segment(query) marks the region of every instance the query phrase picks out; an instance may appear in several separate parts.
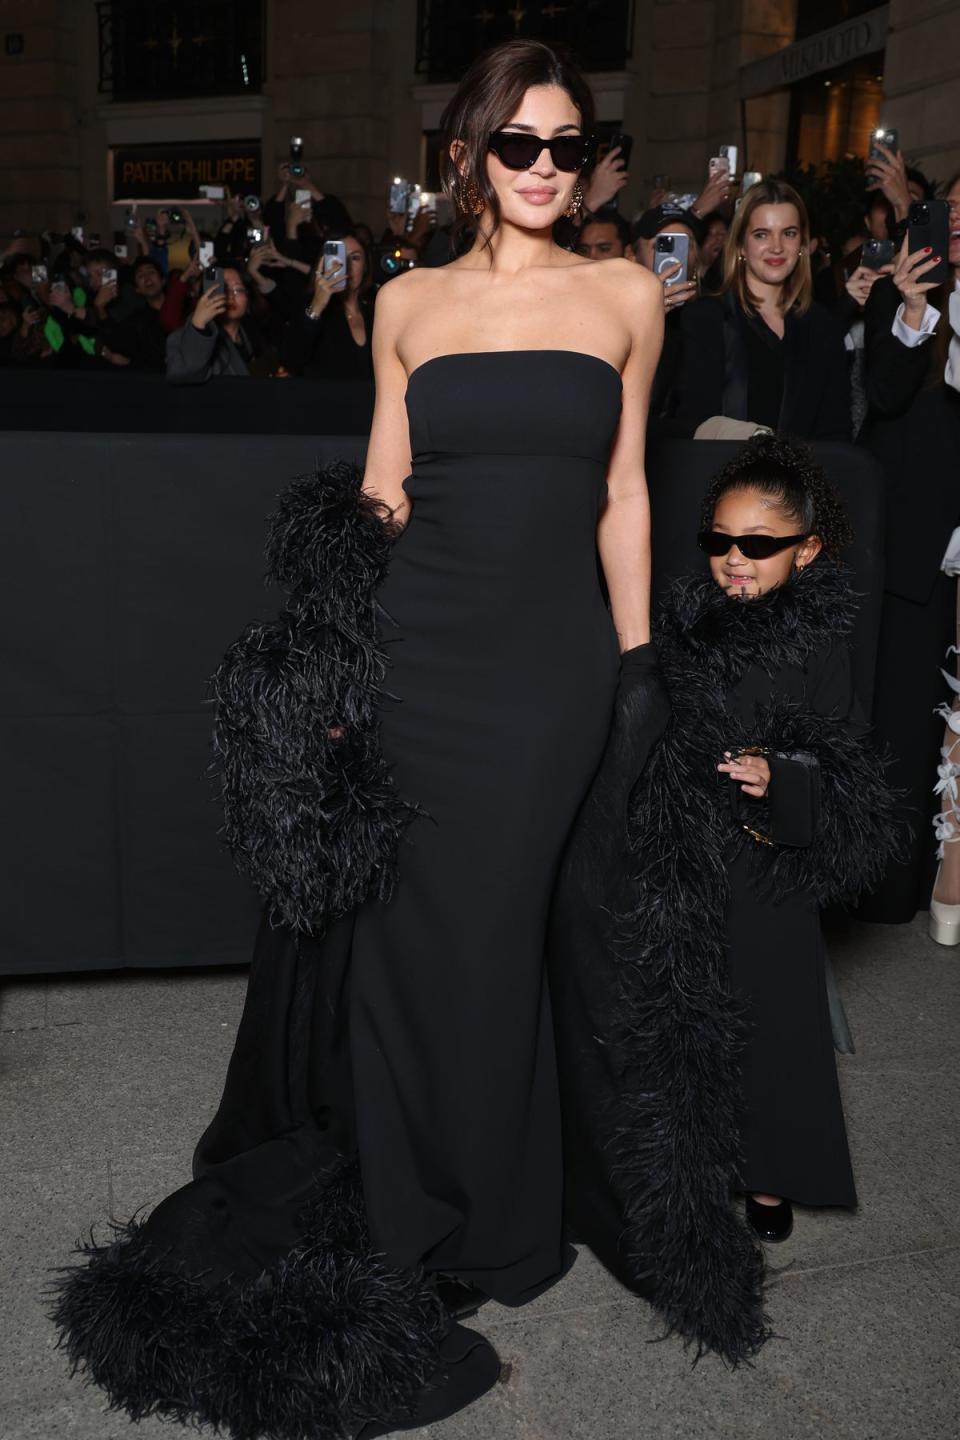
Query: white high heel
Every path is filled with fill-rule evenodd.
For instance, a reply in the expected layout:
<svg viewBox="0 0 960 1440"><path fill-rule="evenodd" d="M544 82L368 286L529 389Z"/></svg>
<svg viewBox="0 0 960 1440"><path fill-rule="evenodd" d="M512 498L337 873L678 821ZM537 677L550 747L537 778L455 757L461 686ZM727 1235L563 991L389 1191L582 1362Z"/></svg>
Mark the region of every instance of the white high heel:
<svg viewBox="0 0 960 1440"><path fill-rule="evenodd" d="M960 745L959 739L941 747L941 759L935 793L944 797L944 809L934 817L935 836L939 842L938 857L940 861L933 889L935 894L940 877L940 871L946 845L960 842L960 806L958 802L958 779L960 775L960 764L954 757ZM944 946L960 945L960 904L949 904L936 900L932 894L929 909L928 935L937 943ZM944 705L940 710L951 732L960 735L960 711ZM960 693L957 681L943 672L956 693Z"/></svg>
<svg viewBox="0 0 960 1440"><path fill-rule="evenodd" d="M946 904L931 897L929 911L928 934L931 939L942 946L955 946L960 944L960 904ZM939 880L940 869L938 868L934 891Z"/></svg>

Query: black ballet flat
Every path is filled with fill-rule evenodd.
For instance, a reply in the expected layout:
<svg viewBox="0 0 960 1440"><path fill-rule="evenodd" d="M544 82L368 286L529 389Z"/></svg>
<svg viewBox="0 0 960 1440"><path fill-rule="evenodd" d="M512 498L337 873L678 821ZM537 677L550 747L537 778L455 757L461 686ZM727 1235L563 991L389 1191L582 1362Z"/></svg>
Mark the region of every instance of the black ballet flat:
<svg viewBox="0 0 960 1440"><path fill-rule="evenodd" d="M437 1295L453 1320L460 1321L475 1315L484 1304L490 1299L482 1290L457 1276L440 1272L436 1275L435 1284Z"/></svg>
<svg viewBox="0 0 960 1440"><path fill-rule="evenodd" d="M752 1229L764 1243L780 1243L789 1237L793 1228L793 1210L790 1200L781 1200L778 1205L772 1206L759 1203L752 1196L746 1195L746 1218Z"/></svg>
<svg viewBox="0 0 960 1440"><path fill-rule="evenodd" d="M375 1440L391 1434L420 1429L448 1418L474 1402L494 1387L501 1378L501 1362L492 1345L483 1336L454 1324L441 1345L441 1363L433 1380L424 1387L410 1412L398 1419L370 1421L354 1434L353 1440Z"/></svg>

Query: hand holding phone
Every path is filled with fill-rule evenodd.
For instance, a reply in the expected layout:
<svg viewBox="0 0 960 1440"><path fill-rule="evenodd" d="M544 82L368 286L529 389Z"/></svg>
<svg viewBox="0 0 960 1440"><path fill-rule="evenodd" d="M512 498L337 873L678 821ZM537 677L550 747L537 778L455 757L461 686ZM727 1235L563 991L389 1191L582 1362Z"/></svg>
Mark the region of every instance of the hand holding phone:
<svg viewBox="0 0 960 1440"><path fill-rule="evenodd" d="M202 331L218 316L222 314L226 307L226 297L223 286L223 271L216 267L212 267L204 274L202 292L196 303L190 322L197 330Z"/></svg>
<svg viewBox="0 0 960 1440"><path fill-rule="evenodd" d="M345 241L326 241L323 248L322 271L324 278L329 284L332 293L344 291L347 285L347 269L346 246Z"/></svg>
<svg viewBox="0 0 960 1440"><path fill-rule="evenodd" d="M926 247L913 253L909 250L909 233L904 239L892 276L893 283L900 293L904 304L904 321L913 329L919 329L925 311L929 292L937 286L928 278L931 271L936 268L937 262L933 254L927 254Z"/></svg>
<svg viewBox="0 0 960 1440"><path fill-rule="evenodd" d="M940 199L926 201L916 201L910 204L906 236L909 254L926 253L933 261L926 270L925 279L929 285L945 284L950 275L949 255L950 239L950 212L948 202Z"/></svg>

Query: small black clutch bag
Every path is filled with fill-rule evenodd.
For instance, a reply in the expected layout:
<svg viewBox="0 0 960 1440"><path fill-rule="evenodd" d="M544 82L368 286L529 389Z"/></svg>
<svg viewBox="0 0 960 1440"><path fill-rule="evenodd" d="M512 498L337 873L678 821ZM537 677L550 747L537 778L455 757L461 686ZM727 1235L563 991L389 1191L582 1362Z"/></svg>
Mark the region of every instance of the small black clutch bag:
<svg viewBox="0 0 960 1440"><path fill-rule="evenodd" d="M804 848L809 847L815 836L820 814L820 769L818 759L806 752L775 752L752 747L740 753L764 754L772 775L767 795L761 800L745 795L739 783L730 786L730 799L732 815L737 824L759 843Z"/></svg>

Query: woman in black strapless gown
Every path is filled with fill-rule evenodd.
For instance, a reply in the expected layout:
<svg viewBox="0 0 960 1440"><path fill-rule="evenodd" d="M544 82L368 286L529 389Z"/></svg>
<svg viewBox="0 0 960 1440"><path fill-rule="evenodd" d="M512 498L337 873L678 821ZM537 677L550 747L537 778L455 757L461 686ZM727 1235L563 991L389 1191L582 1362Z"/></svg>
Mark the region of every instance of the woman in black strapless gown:
<svg viewBox="0 0 960 1440"><path fill-rule="evenodd" d="M351 977L351 1045L364 1185L373 1236L394 1261L454 1272L507 1304L559 1273L562 1180L556 1072L543 963L548 906L560 851L606 741L619 667L617 639L599 587L595 540L609 454L620 416L620 376L607 362L572 350L438 355L412 371L406 397L414 468L405 485L413 515L396 545L380 596L393 696L381 715L381 744L401 793L423 806L400 853L400 886L389 904L368 903L356 922Z"/></svg>
<svg viewBox="0 0 960 1440"><path fill-rule="evenodd" d="M277 624L251 628L219 671L220 731L236 846L271 903L255 952L245 1009L221 1105L195 1152L194 1179L67 1279L57 1317L72 1357L135 1419L152 1412L210 1423L243 1440L360 1440L448 1415L494 1383L499 1362L488 1342L455 1321L485 1297L519 1305L563 1274L560 1102L544 961L548 916L562 849L607 742L623 650L648 655L648 519L642 461L647 399L663 327L658 283L627 261L593 265L555 247L550 226L568 208L592 119L590 92L578 74L538 42L515 42L474 66L450 108L450 136L468 136L477 179L453 185L464 209L491 221L504 263L495 276L480 241L462 263L393 280L377 301L377 406L362 497L339 473L300 484L283 503L270 546L274 572L293 594ZM384 837L399 828L397 797L417 809L396 850L397 886L388 894ZM521 157L482 127L494 107L533 152ZM376 500L406 524L399 533L374 515ZM613 610L600 593L598 542Z"/></svg>

